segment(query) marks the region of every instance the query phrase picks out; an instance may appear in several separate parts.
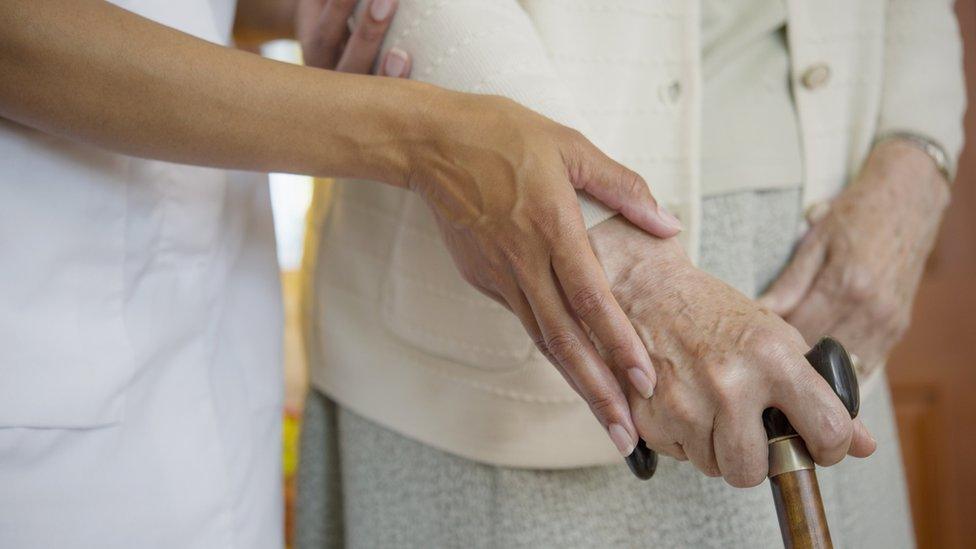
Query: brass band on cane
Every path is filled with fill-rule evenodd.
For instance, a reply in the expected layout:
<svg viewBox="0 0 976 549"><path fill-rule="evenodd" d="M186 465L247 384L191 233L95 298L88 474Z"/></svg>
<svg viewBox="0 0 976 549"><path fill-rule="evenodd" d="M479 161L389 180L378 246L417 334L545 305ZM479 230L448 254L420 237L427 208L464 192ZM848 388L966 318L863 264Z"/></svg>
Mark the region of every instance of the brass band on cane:
<svg viewBox="0 0 976 549"><path fill-rule="evenodd" d="M771 478L786 473L801 470L814 469L814 462L802 439L796 434L773 438L768 441L769 461L768 476Z"/></svg>

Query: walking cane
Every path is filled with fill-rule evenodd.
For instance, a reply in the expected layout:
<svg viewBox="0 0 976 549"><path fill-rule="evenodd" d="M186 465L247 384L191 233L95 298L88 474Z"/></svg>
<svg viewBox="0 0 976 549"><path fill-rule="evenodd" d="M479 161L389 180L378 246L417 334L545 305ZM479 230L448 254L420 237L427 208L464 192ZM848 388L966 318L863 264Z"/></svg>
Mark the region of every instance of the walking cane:
<svg viewBox="0 0 976 549"><path fill-rule="evenodd" d="M770 407L762 413L769 444L769 478L784 544L787 549L831 548L832 544L816 476L814 463L803 441L781 411ZM810 363L828 383L854 418L859 409L859 393L857 381L850 356L838 341L828 337L820 340L805 356ZM647 447L642 439L626 461L637 478L646 480L653 476L657 463L657 454Z"/></svg>

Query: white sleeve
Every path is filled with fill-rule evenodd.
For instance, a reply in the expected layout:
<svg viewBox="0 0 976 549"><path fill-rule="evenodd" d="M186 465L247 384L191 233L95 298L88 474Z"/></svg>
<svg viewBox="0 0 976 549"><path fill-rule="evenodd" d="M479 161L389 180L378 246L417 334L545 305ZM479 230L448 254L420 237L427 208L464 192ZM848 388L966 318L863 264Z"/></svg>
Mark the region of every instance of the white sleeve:
<svg viewBox="0 0 976 549"><path fill-rule="evenodd" d="M576 108L571 95L560 80L530 18L515 0L400 0L396 15L386 39L385 48L398 47L409 53L412 59L411 78L458 91L505 96L560 123L586 133L585 121ZM580 191L579 202L587 229L616 214Z"/></svg>
<svg viewBox="0 0 976 549"><path fill-rule="evenodd" d="M907 131L923 135L943 146L953 166L964 143L963 118L966 106L966 96L963 72L961 39L953 8L954 0L889 0L886 16L883 86L878 130L879 135L893 131Z"/></svg>

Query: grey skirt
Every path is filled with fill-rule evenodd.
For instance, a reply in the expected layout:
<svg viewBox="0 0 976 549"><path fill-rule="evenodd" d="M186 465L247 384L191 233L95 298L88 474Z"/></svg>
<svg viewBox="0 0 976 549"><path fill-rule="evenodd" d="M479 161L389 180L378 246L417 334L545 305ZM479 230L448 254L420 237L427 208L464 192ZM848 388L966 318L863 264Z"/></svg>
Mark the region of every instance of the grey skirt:
<svg viewBox="0 0 976 549"><path fill-rule="evenodd" d="M296 549L415 547L675 547L782 547L768 485L739 490L699 473L689 463L663 458L652 481L637 481L623 464L567 470L530 470L489 466L448 454L402 436L334 404L315 390L308 394L302 431L296 519ZM887 383L881 383L862 403L861 416L878 440L879 451L866 460L847 459L838 465L817 471L835 547L894 549L913 546L906 491ZM791 254L801 213L797 190L736 193L704 200L701 266L752 297L776 276Z"/></svg>

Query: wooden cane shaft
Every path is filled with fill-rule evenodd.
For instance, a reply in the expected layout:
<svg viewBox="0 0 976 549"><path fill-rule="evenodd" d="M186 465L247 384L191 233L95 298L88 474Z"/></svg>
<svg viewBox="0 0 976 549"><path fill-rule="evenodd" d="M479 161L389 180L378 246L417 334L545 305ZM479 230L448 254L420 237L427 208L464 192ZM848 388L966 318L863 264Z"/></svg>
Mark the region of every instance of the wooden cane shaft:
<svg viewBox="0 0 976 549"><path fill-rule="evenodd" d="M785 548L790 549L830 549L832 545L815 471L811 469L802 469L777 475L770 478L773 496Z"/></svg>

